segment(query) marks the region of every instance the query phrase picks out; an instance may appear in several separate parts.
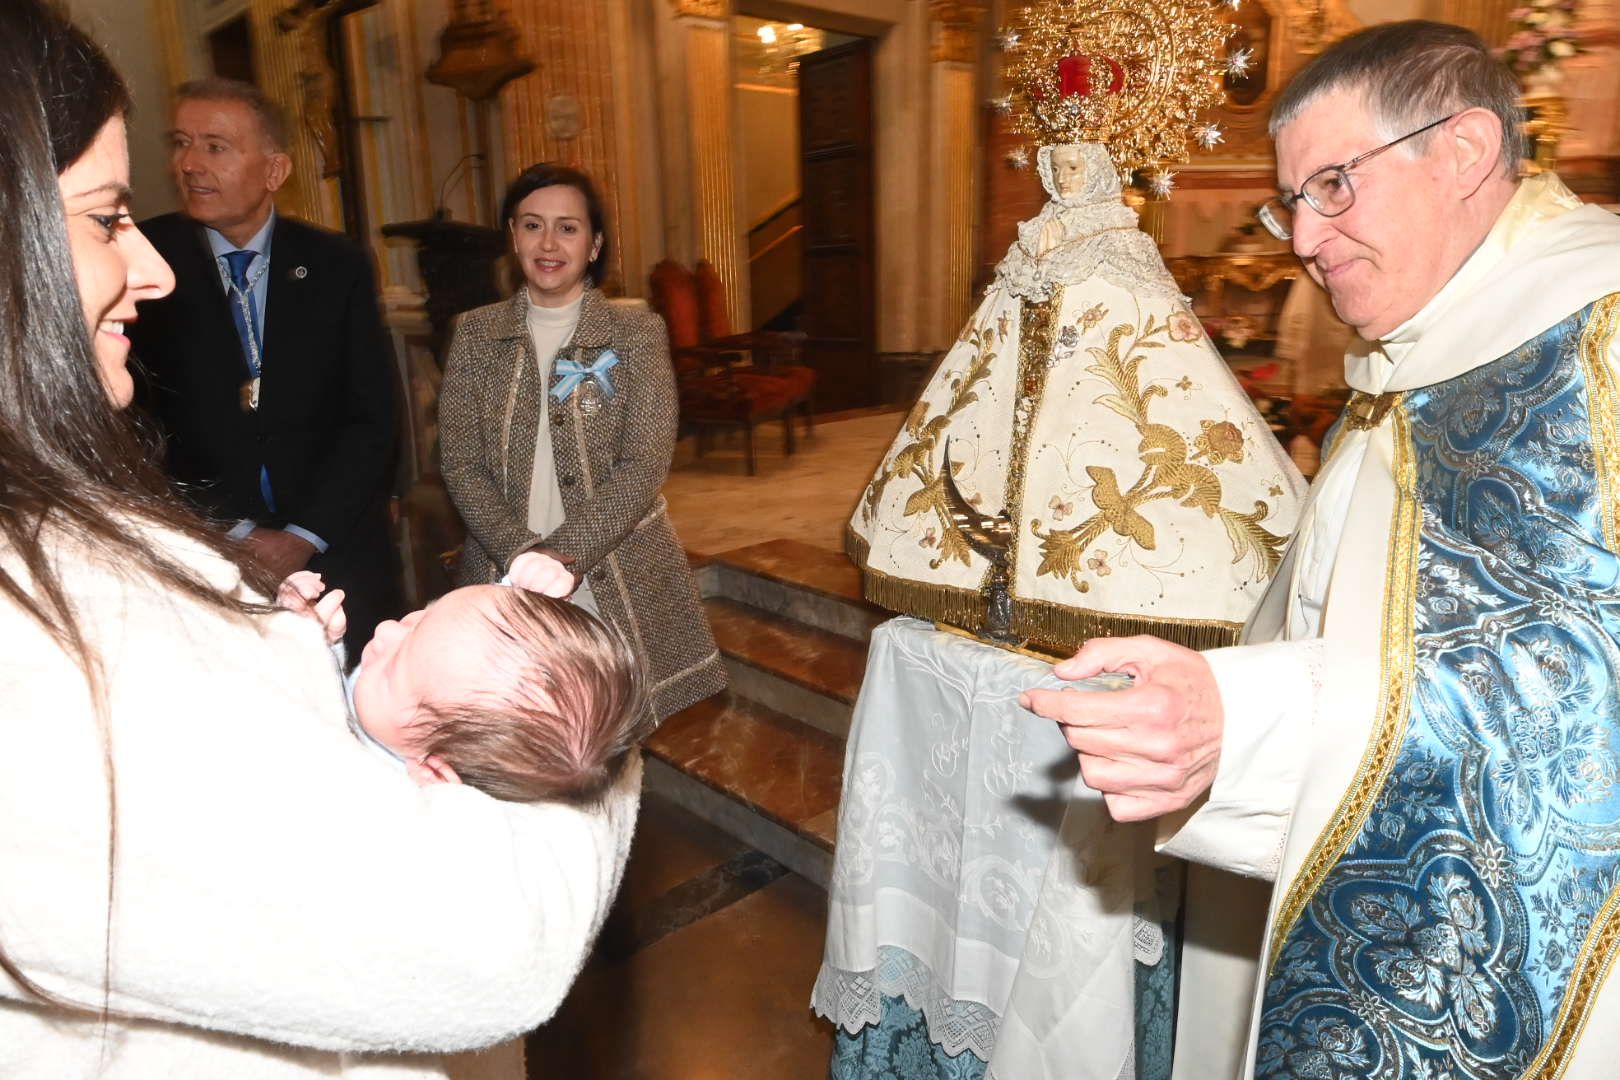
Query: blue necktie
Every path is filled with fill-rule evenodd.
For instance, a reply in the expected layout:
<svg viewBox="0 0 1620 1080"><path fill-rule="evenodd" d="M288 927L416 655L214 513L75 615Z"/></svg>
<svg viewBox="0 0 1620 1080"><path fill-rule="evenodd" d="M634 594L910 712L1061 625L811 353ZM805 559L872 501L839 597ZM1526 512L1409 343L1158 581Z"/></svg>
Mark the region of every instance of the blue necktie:
<svg viewBox="0 0 1620 1080"><path fill-rule="evenodd" d="M250 250L236 250L223 255L237 296L233 297L230 307L245 362L249 370L250 378L256 382L260 378L262 363L259 341L258 317L247 273L248 268L259 254ZM274 514L275 504L266 466L260 465L260 492L268 510Z"/></svg>

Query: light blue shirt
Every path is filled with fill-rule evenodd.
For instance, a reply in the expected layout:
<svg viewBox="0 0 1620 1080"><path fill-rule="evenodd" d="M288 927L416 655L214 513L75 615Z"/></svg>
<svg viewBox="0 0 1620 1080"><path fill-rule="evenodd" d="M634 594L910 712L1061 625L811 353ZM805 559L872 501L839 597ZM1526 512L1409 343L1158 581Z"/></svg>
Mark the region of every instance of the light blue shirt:
<svg viewBox="0 0 1620 1080"><path fill-rule="evenodd" d="M271 240L277 216L273 206L264 226L240 249L216 229L205 227L205 232L220 275L222 289L229 295L231 288L231 277L225 255L238 250L252 250L259 256L246 270L251 284L249 290L258 324L255 328L261 342L268 298L270 273L267 268L271 258ZM319 553L325 553L329 546L321 537L295 524L284 525L284 531L300 537L314 546ZM257 527L257 522L242 518L227 534L234 539L243 539Z"/></svg>

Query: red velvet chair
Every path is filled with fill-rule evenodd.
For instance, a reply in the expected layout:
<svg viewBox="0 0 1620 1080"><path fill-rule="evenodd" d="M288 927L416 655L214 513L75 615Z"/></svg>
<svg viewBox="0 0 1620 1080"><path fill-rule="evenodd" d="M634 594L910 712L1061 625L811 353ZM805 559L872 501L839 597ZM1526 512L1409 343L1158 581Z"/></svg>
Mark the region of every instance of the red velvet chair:
<svg viewBox="0 0 1620 1080"><path fill-rule="evenodd" d="M798 362L805 335L768 332L734 335L715 332L727 329L723 288L710 264L701 260L695 273L668 259L655 265L650 277L652 306L664 317L668 329L683 424L695 431L699 457L706 449L714 428L739 428L744 432L747 473L756 475L753 436L754 426L780 418L784 425L784 448L787 455L796 451L793 417L803 416L807 435L813 431L812 396L815 372Z"/></svg>

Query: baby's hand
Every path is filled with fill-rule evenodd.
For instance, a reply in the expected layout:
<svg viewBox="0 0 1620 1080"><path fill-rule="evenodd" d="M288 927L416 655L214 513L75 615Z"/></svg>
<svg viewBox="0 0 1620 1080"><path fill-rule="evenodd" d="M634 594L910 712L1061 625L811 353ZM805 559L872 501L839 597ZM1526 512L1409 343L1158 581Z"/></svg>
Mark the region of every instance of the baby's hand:
<svg viewBox="0 0 1620 1080"><path fill-rule="evenodd" d="M537 551L527 551L515 558L510 567L508 577L512 585L555 598L566 598L575 590L576 578L566 564L553 556Z"/></svg>
<svg viewBox="0 0 1620 1080"><path fill-rule="evenodd" d="M285 609L312 617L322 624L329 644L335 644L341 640L346 630L346 615L342 608L344 594L342 590L326 591L320 573L304 570L289 575L278 588L277 601Z"/></svg>
<svg viewBox="0 0 1620 1080"><path fill-rule="evenodd" d="M282 581L278 590L277 601L280 606L288 610L303 613L309 613L311 606L325 591L322 576L317 572L301 570L291 574Z"/></svg>

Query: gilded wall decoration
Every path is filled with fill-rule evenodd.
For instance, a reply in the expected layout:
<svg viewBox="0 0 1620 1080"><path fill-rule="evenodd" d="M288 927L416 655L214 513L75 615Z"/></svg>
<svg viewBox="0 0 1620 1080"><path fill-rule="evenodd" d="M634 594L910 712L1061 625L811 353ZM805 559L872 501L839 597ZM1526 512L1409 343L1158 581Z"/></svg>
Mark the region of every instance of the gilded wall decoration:
<svg viewBox="0 0 1620 1080"><path fill-rule="evenodd" d="M1342 0L1244 0L1235 10L1223 5L1219 17L1231 27L1225 46L1225 56L1243 48L1250 49L1251 62L1245 75L1228 74L1223 81L1227 99L1210 113L1225 137L1214 153L1200 160L1226 164L1272 164L1273 147L1266 129L1274 100L1298 70L1326 44L1360 27Z"/></svg>
<svg viewBox="0 0 1620 1080"><path fill-rule="evenodd" d="M730 17L728 0L670 0L677 17L696 17L718 19L725 19Z"/></svg>
<svg viewBox="0 0 1620 1080"><path fill-rule="evenodd" d="M978 58L978 31L989 5L978 0L930 0L930 14L934 25L931 57L934 62L975 63Z"/></svg>

